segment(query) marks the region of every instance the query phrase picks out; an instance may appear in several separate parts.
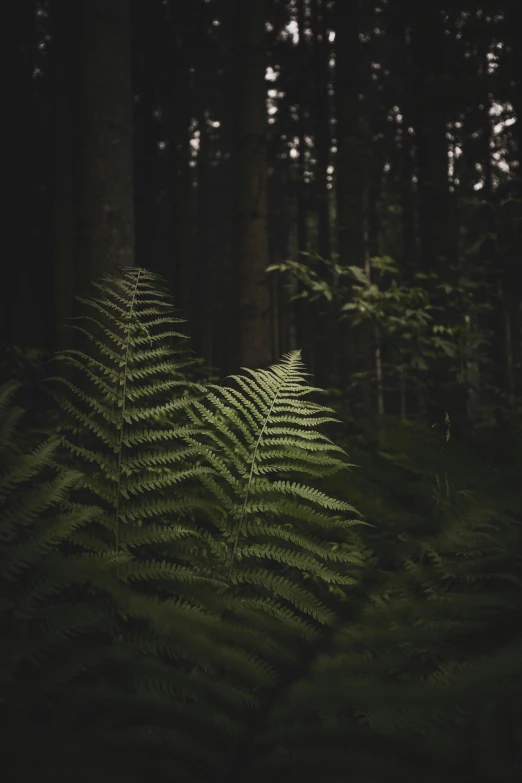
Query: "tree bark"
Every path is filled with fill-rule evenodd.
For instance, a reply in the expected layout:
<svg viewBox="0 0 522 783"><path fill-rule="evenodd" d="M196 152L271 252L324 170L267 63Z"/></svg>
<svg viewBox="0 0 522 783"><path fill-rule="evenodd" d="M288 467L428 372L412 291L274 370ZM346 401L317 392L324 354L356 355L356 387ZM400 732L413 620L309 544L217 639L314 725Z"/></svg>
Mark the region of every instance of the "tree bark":
<svg viewBox="0 0 522 783"><path fill-rule="evenodd" d="M50 76L54 91L52 108L55 128L53 200L53 244L54 276L55 350L72 346L74 332L65 325L73 315L74 303L77 244L76 240L77 216L75 206L78 202L77 162L75 152L75 119L78 115L77 86L79 78L79 61L76 42L80 33L77 9L67 0L53 0L51 18L53 35L50 63Z"/></svg>
<svg viewBox="0 0 522 783"><path fill-rule="evenodd" d="M135 260L138 266L154 269L163 275L164 271L158 263L159 228L158 223L159 122L154 113L158 107L158 98L159 62L157 40L162 28L162 10L160 0L153 0L145 7L141 0L133 0L131 8L132 38L132 66L134 105L133 117L134 159Z"/></svg>
<svg viewBox="0 0 522 783"><path fill-rule="evenodd" d="M114 273L118 266L133 266L134 260L133 148L132 143L133 98L131 74L130 39L130 0L84 0L82 4L81 81L80 128L80 234L78 280L81 290L92 280L107 272Z"/></svg>
<svg viewBox="0 0 522 783"><path fill-rule="evenodd" d="M436 0L428 0L420 6L416 0L410 1L412 76L417 160L421 265L424 270L448 272L447 268L454 255L453 231L448 228L453 225L450 202L448 174L448 143L446 137L447 115L447 93L449 76L445 69L444 56L444 29L440 7Z"/></svg>
<svg viewBox="0 0 522 783"><path fill-rule="evenodd" d="M330 72L329 63L332 53L332 47L328 37L328 10L326 0L315 0L312 4L312 16L314 49L315 101L316 155L315 184L314 193L317 218L317 252L320 257L330 261L332 257L332 247L330 223L331 207L331 196L328 169L330 162L332 103L330 95ZM315 331L315 365L317 382L322 385L335 385L337 376L336 338L338 323L338 313L335 305L316 302L314 309ZM329 284L334 283L334 275L330 274Z"/></svg>
<svg viewBox="0 0 522 783"><path fill-rule="evenodd" d="M266 365L271 361L270 302L267 269L269 261L269 251L267 221L267 162L266 141L267 125L265 71L265 0L252 0L248 3L238 0L237 7L238 29L238 104L236 162L236 218L234 252L234 261L237 290L237 320L232 326L236 345L237 363L242 366L257 367Z"/></svg>
<svg viewBox="0 0 522 783"><path fill-rule="evenodd" d="M337 153L336 166L337 238L339 262L343 266L354 265L362 267L364 259L362 192L362 173L360 165L361 143L359 129L358 69L359 57L358 16L358 0L337 0L335 8L336 55L335 76L335 92Z"/></svg>
<svg viewBox="0 0 522 783"><path fill-rule="evenodd" d="M410 46L412 69L413 105L418 186L420 254L420 267L423 272L437 274L429 286L430 303L437 308L436 317L439 324L453 326L461 316L450 303L444 288L438 282L458 286L456 266L458 257L453 199L449 185L449 147L447 138L448 102L451 89L451 74L447 56L448 49L445 42L445 30L442 11L436 0L427 0L421 5L415 0L409 0L408 9L410 24ZM441 356L429 363L424 386L427 393L425 402L430 419L442 421L446 414L463 419L467 417L467 404L465 386L456 380L455 367L450 368L448 361Z"/></svg>
<svg viewBox="0 0 522 783"><path fill-rule="evenodd" d="M33 0L25 0L4 6L5 52L6 71L4 101L6 108L3 126L8 138L4 139L3 186L9 209L4 223L5 269L0 287L0 300L2 331L0 339L20 345L47 347L50 309L49 297L50 277L45 254L48 238L47 233L50 216L47 212L47 157L45 153L46 127L42 94L43 73L37 70L38 45L36 19L37 3Z"/></svg>
<svg viewBox="0 0 522 783"><path fill-rule="evenodd" d="M321 257L327 259L331 259L330 210L330 191L328 187L328 168L330 160L331 133L330 135L331 103L329 92L329 61L331 54L331 46L328 39L327 6L325 0L315 0L313 7L315 76L316 137L317 162L315 179L316 191L315 195L318 224L318 252Z"/></svg>
<svg viewBox="0 0 522 783"><path fill-rule="evenodd" d="M190 71L192 53L189 43L187 24L182 9L173 8L167 3L162 21L163 30L159 38L162 55L158 78L160 104L162 108L161 139L166 146L159 156L159 180L161 184L160 203L160 242L158 253L161 269L171 288L177 305L185 319L192 321L194 312L193 283L199 285L200 281L192 279L191 251L192 247L193 199L192 177L190 167L190 127L192 90Z"/></svg>
<svg viewBox="0 0 522 783"><path fill-rule="evenodd" d="M335 7L335 97L337 157L335 162L336 176L337 239L338 262L342 266L357 266L362 268L364 263L363 201L363 174L361 164L362 141L360 137L359 80L358 68L360 49L358 32L359 0L337 0ZM355 335L356 330L345 321L337 328L337 349L339 376L334 378L334 383L346 389L351 375L359 370L369 357L360 355L361 342Z"/></svg>

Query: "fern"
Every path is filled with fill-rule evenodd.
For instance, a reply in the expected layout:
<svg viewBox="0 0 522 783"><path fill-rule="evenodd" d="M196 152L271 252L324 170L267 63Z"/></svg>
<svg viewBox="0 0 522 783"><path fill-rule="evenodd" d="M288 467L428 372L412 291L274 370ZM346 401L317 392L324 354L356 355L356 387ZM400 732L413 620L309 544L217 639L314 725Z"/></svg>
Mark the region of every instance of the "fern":
<svg viewBox="0 0 522 783"><path fill-rule="evenodd" d="M77 326L84 339L84 346L61 353L56 359L76 371L76 376L57 375L48 380L65 388L65 394L54 394L63 412L61 462L75 464L82 476L75 503L87 501L98 509L92 524L69 538L84 562L94 556L98 566L92 580L110 595L113 609L112 637L130 653L129 686L137 696L126 708L126 731L140 734L148 745L156 737L160 756L167 750L161 744L167 727L179 722L178 744L169 751L182 758L196 730L210 743L220 725L216 750L222 757L244 717L245 706L252 710L257 702L256 691L270 682L274 672L261 656L266 642L257 634L258 651L249 647L256 635L235 614L234 600L224 594L228 586L212 566L221 556L221 544L209 530L206 520L221 516L212 500L203 496L194 481L214 471L212 466L202 464L205 453L196 440L198 430L183 413L206 389L188 381L183 372L187 365L185 339L176 329L177 322L156 277L142 270L126 269L119 278L107 277L97 285L103 296L81 300L97 314L88 317L89 329ZM220 671L219 684L212 672ZM208 652L202 644L208 638Z"/></svg>
<svg viewBox="0 0 522 783"><path fill-rule="evenodd" d="M71 325L84 337L84 347L66 350L54 358L75 370L82 386L60 375L49 379L66 386L67 396L55 394L60 405L69 415L71 423L82 430L82 443L78 446L68 434L63 440L77 461L93 469L85 471L85 487L98 498L106 512L101 524L113 531L115 547L127 546L121 525L160 513L177 514L198 505L198 499L185 497L179 504L171 498L156 509L144 501L138 506L133 496L147 497L152 489L157 490L156 501L171 486L182 480L188 481L204 469L195 464L189 449L173 446L184 428L174 431L166 422L168 413L186 406L189 399L182 394L203 388L186 380L181 371L191 363L182 344L187 339L176 330L180 320L175 317L156 276L141 269L127 269L121 277L106 276L103 281L94 284L102 293L102 297L79 298L94 314L80 317L93 327ZM178 340L178 345L170 346L170 340ZM175 392L177 397L168 399Z"/></svg>
<svg viewBox="0 0 522 783"><path fill-rule="evenodd" d="M353 524L361 524L360 520L346 519L329 511L358 514L350 504L330 497L316 487L286 478L294 474L307 474L318 480L350 466L338 456L346 453L315 428L337 420L331 416L331 409L305 399L306 395L319 390L306 384L299 351L295 351L284 357L279 365L260 371L247 370L248 376L232 376L235 385L221 386L211 384L204 400L194 401L189 408L189 414L197 428L207 433L206 441L196 436L186 435L189 443L207 445L207 459L215 472L201 475L201 480L222 506L230 521L221 529L231 545L228 575L231 579L236 559L242 561L252 557L265 563L274 559L311 574L328 583L351 584L352 580L332 571L326 563L357 565L361 562L356 553L346 551L340 546L334 547L324 534L335 529L342 540ZM251 546L240 546L241 535L272 539L273 543L255 543ZM282 550L281 541L290 546Z"/></svg>
<svg viewBox="0 0 522 783"><path fill-rule="evenodd" d="M86 504L67 509L70 496L82 478L77 471L56 469L51 463L60 441L55 435L43 441L40 435L25 430L22 449L18 437L24 414L23 409L12 403L21 388L19 382L11 381L0 387L0 630L2 637L0 660L0 708L3 730L3 769L10 781L26 780L36 767L52 770L55 776L60 765L57 738L78 748L83 736L75 728L77 721L85 720L85 714L73 698L66 707L67 696L99 675L110 652L109 640L110 614L103 602L93 602L88 586L88 569L81 569L67 551L67 539L92 521L97 509ZM87 713L93 706L92 700L86 707Z"/></svg>
<svg viewBox="0 0 522 783"><path fill-rule="evenodd" d="M478 768L492 763L479 746L495 722L505 737L497 778L505 782L518 766L509 756L521 724L515 702L500 698L520 677L519 531L515 520L496 518L440 484L433 517L372 534L352 505L329 489L347 464L346 453L321 430L338 422L331 409L308 399L319 390L308 384L299 352L291 352L272 368L233 376L222 384L195 384L186 376L192 362L158 277L140 269L124 269L120 277L107 276L97 284L100 297L82 299L92 314L75 325L84 343L58 357L68 373L54 377L61 416L58 433L26 453L15 436L22 412L9 405L14 387L0 390L1 557L6 587L2 595L2 620L11 637L5 668L6 710L16 703L19 727L39 673L47 716L58 703L63 710L50 725L58 731L70 718L109 759L126 758L137 779L170 779L173 767L184 780L300 780L313 775L330 783L345 779L347 766L355 783L400 777L406 753L413 778L467 780L461 745Z"/></svg>
<svg viewBox="0 0 522 783"><path fill-rule="evenodd" d="M73 461L82 474L81 489L70 508L85 501L99 508L91 525L72 534L70 541L85 563L96 558L95 583L112 597L114 612L113 636L129 653L129 674L136 700L128 705L125 732L138 733L146 744L156 740L163 756L166 726L176 724L171 751L188 762L187 749L196 730L223 770L238 741L243 756L290 681L302 675L327 638L319 630L337 621L335 590L352 587L362 563L352 537L352 526L361 523L351 505L329 496L316 483L345 467L345 453L317 428L335 421L329 409L305 398L316 389L306 384L299 352L291 353L272 369L235 377L233 385L205 387L189 382L184 373L187 363L184 341L157 277L141 269L124 269L120 278L107 276L97 284L101 297L81 300L95 314L85 317L89 328L74 324L84 344L57 356L73 374L53 377L66 391L56 397L63 412L61 461ZM112 582L111 569L117 564L117 582ZM304 473L311 478L308 484L296 479Z"/></svg>
<svg viewBox="0 0 522 783"><path fill-rule="evenodd" d="M520 522L504 519L448 486L450 493L436 499L432 517L398 542L382 519L379 525L384 540L375 542L380 554L367 578L370 601L363 604L356 622L335 631L329 650L314 661L306 681L299 684L273 714L270 729L261 739L263 764L260 777L287 770L289 775L322 770L325 779L333 778L343 755L339 748L344 743L355 779L386 779L405 775L402 760L407 755L411 778L465 780L518 780L522 766L519 741L522 722L520 707L521 658L520 653ZM306 748L306 737L314 736L314 743ZM338 757L329 755L333 743ZM439 533L427 535L434 528Z"/></svg>

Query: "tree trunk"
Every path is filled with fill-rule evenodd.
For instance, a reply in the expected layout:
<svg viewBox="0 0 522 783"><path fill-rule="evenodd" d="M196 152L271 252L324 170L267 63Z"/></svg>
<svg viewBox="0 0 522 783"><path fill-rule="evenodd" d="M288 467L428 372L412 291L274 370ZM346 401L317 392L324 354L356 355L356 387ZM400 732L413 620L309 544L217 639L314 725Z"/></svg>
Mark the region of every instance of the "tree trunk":
<svg viewBox="0 0 522 783"><path fill-rule="evenodd" d="M363 175L361 165L361 144L359 122L359 86L358 67L360 50L358 32L359 0L337 0L335 7L335 49L336 55L335 76L336 143L337 147L336 166L337 246L339 265L364 267L363 205ZM356 346L361 343L355 336L355 331L345 320L338 330L338 345L337 349L341 387L346 388L352 373L359 370L364 361Z"/></svg>
<svg viewBox="0 0 522 783"><path fill-rule="evenodd" d="M318 223L318 253L322 258L331 259L330 212L330 191L328 187L328 168L330 161L330 135L331 103L329 93L329 61L331 54L331 47L328 37L327 14L327 5L325 0L315 0L313 7L315 76L316 138L317 161L315 181L315 194Z"/></svg>
<svg viewBox="0 0 522 783"><path fill-rule="evenodd" d="M326 260L332 260L330 221L331 199L330 195L331 183L329 179L328 169L330 162L331 134L330 127L332 108L330 94L330 72L329 63L332 52L332 47L328 37L328 12L326 0L315 0L312 4L312 16L314 49L315 101L316 155L315 184L314 193L317 218L317 251L319 256ZM336 354L336 340L339 314L336 304L326 304L320 300L314 307L315 335L316 379L321 386L337 385L338 364ZM332 272L328 283L334 284L334 276ZM329 274L325 268L322 274Z"/></svg>
<svg viewBox="0 0 522 783"><path fill-rule="evenodd" d="M409 49L405 41L403 31L400 49L402 97L401 111L402 115L401 152L402 165L401 172L402 236L402 265L406 280L413 283L414 275L418 264L416 243L417 229L415 208L416 194L413 180L414 172L414 148L413 137L410 131L414 124L411 97L412 68Z"/></svg>
<svg viewBox="0 0 522 783"><path fill-rule="evenodd" d="M54 90L53 110L55 131L53 206L53 233L55 337L55 350L71 347L74 333L66 324L73 314L77 247L76 239L77 217L75 206L78 202L77 164L74 146L74 122L78 115L77 90L79 75L79 61L76 43L79 33L79 21L77 11L68 0L54 0L51 9L53 38L50 63L50 76Z"/></svg>
<svg viewBox="0 0 522 783"><path fill-rule="evenodd" d="M306 144L307 107L308 101L308 82L310 69L308 45L306 41L306 22L305 18L306 0L299 0L297 11L298 33L299 39L295 54L296 60L298 113L297 128L299 151L298 163L292 167L298 172L295 179L296 187L297 225L297 260L309 267L313 263L312 259L304 254L309 253L309 186L306 180L307 163ZM297 330L297 340L299 347L306 346L307 354L307 364L312 372L316 372L316 361L317 355L314 343L317 326L315 308L305 299L300 299L296 302ZM296 290L302 290L302 284L296 281Z"/></svg>
<svg viewBox="0 0 522 783"><path fill-rule="evenodd" d="M306 159L306 104L307 92L306 85L308 65L307 48L305 36L305 0L300 0L298 7L298 27L299 41L297 49L297 55L299 79L298 136L299 151L297 185L297 234L298 254L306 253L308 249L308 190L305 177L307 164ZM299 260L308 263L307 259L300 256Z"/></svg>
<svg viewBox="0 0 522 783"><path fill-rule="evenodd" d="M424 270L439 272L447 279L448 265L454 255L453 231L448 229L453 223L451 211L448 176L448 143L446 138L447 112L446 96L448 75L444 66L444 28L439 4L434 0L429 0L421 6L415 0L411 0L410 9L411 31L412 84L413 90L418 181L420 242L421 248L421 265Z"/></svg>
<svg viewBox="0 0 522 783"><path fill-rule="evenodd" d="M451 76L449 66L446 62L446 49L442 11L436 0L428 0L420 6L416 0L410 0L409 7L414 120L418 186L420 249L420 267L424 272L437 274L429 290L432 305L438 308L437 321L443 325L452 326L462 314L451 310L445 290L439 283L457 285L456 275L457 249L453 201L449 188L447 124L448 120L448 96ZM428 412L431 419L442 421L447 412L452 417L467 418L467 402L464 385L457 383L455 367L450 368L446 359L440 357L431 361L427 371L426 384Z"/></svg>
<svg viewBox="0 0 522 783"><path fill-rule="evenodd" d="M191 96L193 92L190 74L190 57L192 53L187 47L188 31L182 9L174 9L168 4L164 8L163 31L159 38L162 55L160 70L158 76L160 104L162 108L161 133L161 143L166 145L160 153L160 224L158 253L161 267L183 316L190 322L193 318L194 309L191 260L193 213L193 200L192 179L190 167L190 138Z"/></svg>
<svg viewBox="0 0 522 783"><path fill-rule="evenodd" d="M513 89L513 104L516 116L516 122L514 128L514 133L517 146L517 154L518 164L516 197L522 200L522 32L519 20L520 9L517 0L510 0L506 17L508 29L511 33L511 44L514 82ZM516 341L519 345L518 357L519 383L522 384L522 284L518 275L518 284L512 293L514 324L518 320L518 333L520 339ZM519 218L518 227L515 231L515 250L514 257L519 258L522 251L522 224ZM522 389L519 385L518 392Z"/></svg>
<svg viewBox="0 0 522 783"><path fill-rule="evenodd" d="M48 200L45 146L42 142L46 129L43 119L42 83L43 73L37 70L37 36L36 19L37 3L31 0L4 5L5 54L6 70L4 102L5 109L3 127L8 136L4 142L3 175L3 188L8 205L4 227L4 252L5 270L2 276L0 300L2 329L0 339L20 345L46 347L48 336L47 312L49 305L47 289L51 282L45 254L49 216L46 212Z"/></svg>
<svg viewBox="0 0 522 783"><path fill-rule="evenodd" d="M380 256L380 248L379 239L380 229L378 207L382 186L382 161L378 149L376 149L369 172L367 229L366 236L365 269L369 286L373 282L378 284L379 275L378 271L372 269L372 258ZM382 340L379 328L376 325L373 329L373 347L377 403L376 408L378 416L382 417L385 412L384 381L382 355Z"/></svg>
<svg viewBox="0 0 522 783"><path fill-rule="evenodd" d="M506 27L512 51L512 64L514 85L512 93L513 97L513 102L516 118L516 122L514 126L514 133L517 145L518 159L518 178L522 183L522 32L519 19L520 9L518 0L508 0L506 11Z"/></svg>
<svg viewBox="0 0 522 783"><path fill-rule="evenodd" d="M361 147L359 128L358 70L359 58L359 45L357 15L358 9L358 0L337 0L335 8L336 55L335 76L335 91L337 152L336 167L337 237L339 263L344 266L355 265L362 267L364 259L362 192L362 175L360 159Z"/></svg>
<svg viewBox="0 0 522 783"><path fill-rule="evenodd" d="M79 283L81 290L92 280L107 272L113 273L118 266L132 266L134 262L134 226L132 133L133 103L130 49L130 0L83 0L81 59L80 148L80 221Z"/></svg>
<svg viewBox="0 0 522 783"><path fill-rule="evenodd" d="M132 0L132 61L134 105L133 117L134 129L134 184L135 222L135 259L138 266L154 269L161 274L165 273L158 262L159 229L158 222L158 193L159 151L158 147L160 127L158 117L154 115L158 107L158 98L159 62L157 40L162 29L161 8L160 0L154 0L145 7L140 0Z"/></svg>
<svg viewBox="0 0 522 783"><path fill-rule="evenodd" d="M292 221L288 196L289 186L289 172L290 162L287 154L279 151L279 139L276 133L269 142L269 158L273 163L272 175L269 179L269 224L271 228L270 235L270 259L272 264L284 262L290 257L290 229ZM277 322L278 330L273 335L274 349L274 355L277 357L298 347L296 327L296 310L295 303L290 301L288 288L290 281L288 273L282 274L273 274L272 287L272 298L278 314Z"/></svg>
<svg viewBox="0 0 522 783"><path fill-rule="evenodd" d="M217 284L214 252L209 234L209 214L211 214L210 153L209 134L206 113L204 109L204 90L200 84L198 123L200 133L197 163L197 198L196 209L197 231L197 245L195 252L197 256L196 266L199 276L197 307L194 317L197 321L196 330L202 355L210 366L216 362L215 351L214 316L216 302L216 284Z"/></svg>
<svg viewBox="0 0 522 783"><path fill-rule="evenodd" d="M267 164L266 141L267 123L265 73L265 0L252 0L248 3L238 0L237 11L239 33L238 40L238 118L236 156L236 219L234 251L235 281L237 288L237 321L232 325L237 349L237 363L242 366L257 367L267 365L271 360L270 302L267 269L269 261L269 251L267 221Z"/></svg>

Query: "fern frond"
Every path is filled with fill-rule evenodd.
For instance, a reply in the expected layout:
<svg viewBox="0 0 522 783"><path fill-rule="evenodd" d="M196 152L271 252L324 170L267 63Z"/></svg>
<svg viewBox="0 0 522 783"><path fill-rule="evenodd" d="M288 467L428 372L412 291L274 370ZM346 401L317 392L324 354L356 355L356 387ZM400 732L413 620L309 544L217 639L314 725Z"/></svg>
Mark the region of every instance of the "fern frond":
<svg viewBox="0 0 522 783"><path fill-rule="evenodd" d="M336 454L346 453L313 427L336 420L330 409L301 398L318 390L306 384L300 352L294 351L283 357L280 364L263 371L247 370L248 376L231 376L234 386L222 387L212 384L204 401L195 403L189 410L193 423L201 428L206 426L208 433L206 458L216 471L216 477L203 477L204 484L226 508L235 527L228 532L233 539L229 570L231 575L236 558L240 556L239 539L247 528L251 532L255 526L246 522L251 517L262 519L273 515L284 517L287 523L292 518L303 519L312 526L319 521L316 509L357 513L350 504L329 497L318 489L295 481L276 480L276 476L296 467L316 478L348 467ZM189 443L202 443L197 437L186 436ZM295 498L296 502L286 500L285 495ZM331 520L325 515L325 524Z"/></svg>

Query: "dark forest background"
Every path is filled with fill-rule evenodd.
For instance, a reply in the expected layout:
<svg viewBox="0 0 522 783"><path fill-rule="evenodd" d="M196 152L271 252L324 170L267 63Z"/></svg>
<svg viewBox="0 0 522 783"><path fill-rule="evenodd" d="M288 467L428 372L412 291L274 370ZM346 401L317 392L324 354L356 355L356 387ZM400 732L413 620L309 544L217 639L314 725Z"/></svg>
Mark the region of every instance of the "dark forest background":
<svg viewBox="0 0 522 783"><path fill-rule="evenodd" d="M74 295L84 291L91 280L121 264L144 266L165 276L181 314L189 321L194 351L221 375L243 366L262 367L298 346L319 384L340 390L362 416L425 416L440 423L446 413L458 426L506 408L518 416L521 386L522 310L520 157L522 98L521 42L515 2L457 2L285 0L194 0L190 2L105 0L25 2L9 4L9 87L12 110L8 122L8 257L2 293L4 343L53 351L71 339L63 324L74 312Z"/></svg>
<svg viewBox="0 0 522 783"><path fill-rule="evenodd" d="M522 28L517 0L184 0L19 0L4 4L4 131L5 246L0 292L0 380L48 381L51 356L77 339L67 320L81 314L92 282L120 267L143 267L165 278L196 358L193 381L214 381L243 368L264 369L295 349L340 419L330 426L332 440L347 451L353 471L321 481L322 489L356 508L368 523L356 539L365 566L350 596L333 583L323 594L340 605L344 626L318 651L289 635L289 654L259 712L249 706L237 737L217 749L225 759L215 780L304 780L311 769L327 783L349 779L348 765L358 783L392 780L515 783L522 768ZM39 537L46 517L32 498L54 464L31 449L10 473L15 454L27 447L4 414L14 385L0 388L0 503L15 510L2 516L0 572L28 567L27 593L32 601L32 561L8 527ZM23 667L10 685L8 666L0 690L1 710L24 713L6 742L25 744L34 724L32 693L45 669L36 664L32 681ZM216 740L216 723L192 723L170 695L164 724L191 739L189 766ZM65 407L52 408L37 382L20 391L36 434L62 432ZM44 718L43 751L59 758L66 721L58 710L60 731ZM4 578L0 625L27 586ZM338 723L329 725L317 706L311 737L293 728L323 699ZM88 768L89 744L80 764L74 747L64 780L81 771L90 782L103 766ZM275 778L271 747L285 752L293 777ZM121 648L139 647L141 626L125 617L132 632ZM200 668L230 696L218 657L217 669ZM23 642L31 652L38 634L22 617ZM75 433L89 445L92 405ZM128 754L129 781L149 779L149 756L133 778ZM45 503L54 508L57 486L42 483ZM53 580L56 567L52 555L38 549ZM156 509L166 530L177 529L159 503ZM172 676L183 670L175 655L166 656ZM147 454L162 457L152 429ZM105 725L97 713L92 721L105 744ZM300 569L295 584L311 584L310 573ZM176 468L166 463L157 472L172 479ZM155 779L172 779L171 760ZM276 740L257 741L273 724ZM284 552L273 573L287 574ZM105 475L95 459L93 486ZM285 497L273 504L284 518ZM34 603L34 628L39 627L39 604ZM135 557L149 558L150 541ZM48 602L62 609L60 594ZM291 556L308 554L296 544Z"/></svg>

